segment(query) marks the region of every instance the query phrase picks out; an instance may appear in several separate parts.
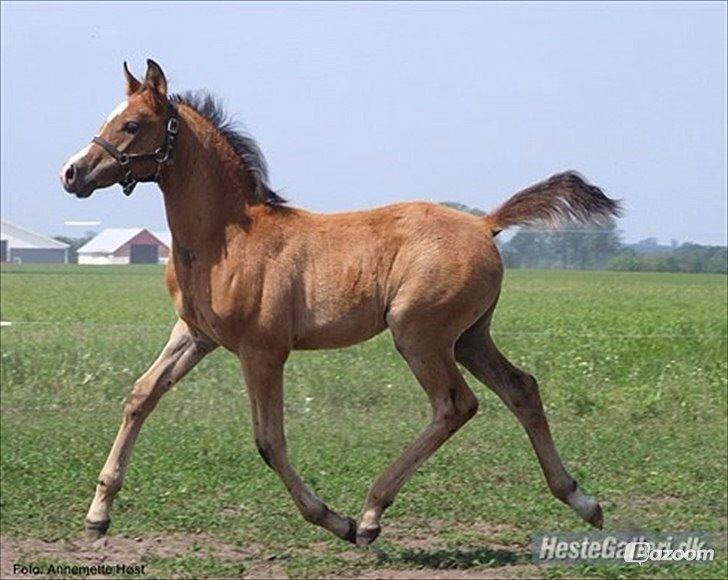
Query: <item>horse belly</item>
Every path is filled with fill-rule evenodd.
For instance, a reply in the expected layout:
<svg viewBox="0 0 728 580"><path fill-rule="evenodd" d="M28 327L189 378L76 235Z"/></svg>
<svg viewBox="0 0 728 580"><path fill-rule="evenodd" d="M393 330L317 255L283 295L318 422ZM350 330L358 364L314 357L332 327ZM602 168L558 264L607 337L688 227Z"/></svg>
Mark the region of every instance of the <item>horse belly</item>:
<svg viewBox="0 0 728 580"><path fill-rule="evenodd" d="M359 304L357 308L339 309L333 314L328 317L323 309L308 317L308 322L294 343L294 348L299 350L314 349L337 348L348 346L367 340L383 331L386 327L385 317L382 308L372 302L367 304Z"/></svg>

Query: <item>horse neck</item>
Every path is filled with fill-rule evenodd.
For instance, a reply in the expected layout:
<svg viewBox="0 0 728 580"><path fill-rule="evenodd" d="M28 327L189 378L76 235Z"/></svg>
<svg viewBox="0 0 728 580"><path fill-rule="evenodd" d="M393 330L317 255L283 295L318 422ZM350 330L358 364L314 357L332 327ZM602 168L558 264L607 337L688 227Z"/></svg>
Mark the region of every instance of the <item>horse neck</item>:
<svg viewBox="0 0 728 580"><path fill-rule="evenodd" d="M163 193L167 219L175 243L189 249L200 249L201 245L207 246L224 243L227 228L237 225L246 228L250 221L248 200L252 199L253 186L249 177L240 169L238 160L222 136L194 112L185 107L179 107L180 127L173 155L173 163L165 167L159 182Z"/></svg>

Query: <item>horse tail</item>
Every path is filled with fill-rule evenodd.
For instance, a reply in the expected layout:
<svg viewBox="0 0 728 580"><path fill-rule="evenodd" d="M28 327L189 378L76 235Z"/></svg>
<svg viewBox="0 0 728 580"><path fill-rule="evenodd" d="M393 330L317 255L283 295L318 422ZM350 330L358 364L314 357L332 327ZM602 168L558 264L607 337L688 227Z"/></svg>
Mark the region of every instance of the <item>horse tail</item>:
<svg viewBox="0 0 728 580"><path fill-rule="evenodd" d="M484 217L494 236L503 230L515 226L530 226L539 223L544 223L554 228L566 222L589 223L608 223L612 218L621 215L622 208L620 202L606 196L601 189L589 183L580 175L572 170L554 175L519 192L514 195L494 211Z"/></svg>

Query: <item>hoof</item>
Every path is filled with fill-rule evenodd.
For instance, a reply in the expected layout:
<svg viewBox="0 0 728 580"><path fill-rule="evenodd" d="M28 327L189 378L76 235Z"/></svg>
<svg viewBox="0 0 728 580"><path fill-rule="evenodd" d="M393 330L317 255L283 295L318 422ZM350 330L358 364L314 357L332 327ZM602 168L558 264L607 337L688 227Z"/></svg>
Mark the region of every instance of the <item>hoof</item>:
<svg viewBox="0 0 728 580"><path fill-rule="evenodd" d="M97 540L105 535L110 525L110 520L106 520L95 522L90 521L86 519L86 534L89 539L93 540Z"/></svg>
<svg viewBox="0 0 728 580"><path fill-rule="evenodd" d="M359 547L366 547L375 541L379 535L381 531L379 524L370 524L365 527L361 527L357 530L356 537L356 545Z"/></svg>
<svg viewBox="0 0 728 580"><path fill-rule="evenodd" d="M572 507L584 521L597 528L602 530L603 519L602 509L597 501L590 497L585 495L574 481L574 488L570 494L566 497L566 503Z"/></svg>
<svg viewBox="0 0 728 580"><path fill-rule="evenodd" d="M587 521L591 525L596 528L601 530L603 527L603 514L601 506L598 503L593 513Z"/></svg>

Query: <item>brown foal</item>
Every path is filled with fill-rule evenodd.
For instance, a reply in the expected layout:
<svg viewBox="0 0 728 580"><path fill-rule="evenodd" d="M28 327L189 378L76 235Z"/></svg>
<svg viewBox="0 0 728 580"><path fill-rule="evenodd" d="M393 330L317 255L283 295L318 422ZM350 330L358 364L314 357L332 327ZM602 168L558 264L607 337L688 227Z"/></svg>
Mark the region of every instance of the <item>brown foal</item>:
<svg viewBox="0 0 728 580"><path fill-rule="evenodd" d="M497 393L526 429L552 493L589 523L601 528L602 514L599 504L584 494L563 465L553 441L534 377L512 365L490 339L490 320L500 292L503 268L493 237L504 228L541 222L601 220L618 214L619 205L573 172L561 173L519 192L488 216L478 217L430 203L403 203L367 211L322 216L288 206L268 187L265 162L254 141L230 127L213 99L198 95L168 95L164 73L152 60L141 83L124 66L127 99L110 114L96 139L64 165L60 177L66 190L80 197L119 182L129 194L138 181L157 181L162 191L173 242L165 279L179 318L161 355L134 386L117 435L101 473L86 524L90 535L103 535L109 526L111 505L121 486L137 434L163 394L211 351L220 345L240 358L250 400L255 441L263 459L278 474L304 518L357 545L369 545L380 533L380 518L405 482L437 449L477 412L478 404L457 363ZM389 327L396 346L429 397L433 416L423 431L376 480L367 495L359 523L335 513L306 486L288 460L283 419L283 367L291 350L343 347L369 339Z"/></svg>

